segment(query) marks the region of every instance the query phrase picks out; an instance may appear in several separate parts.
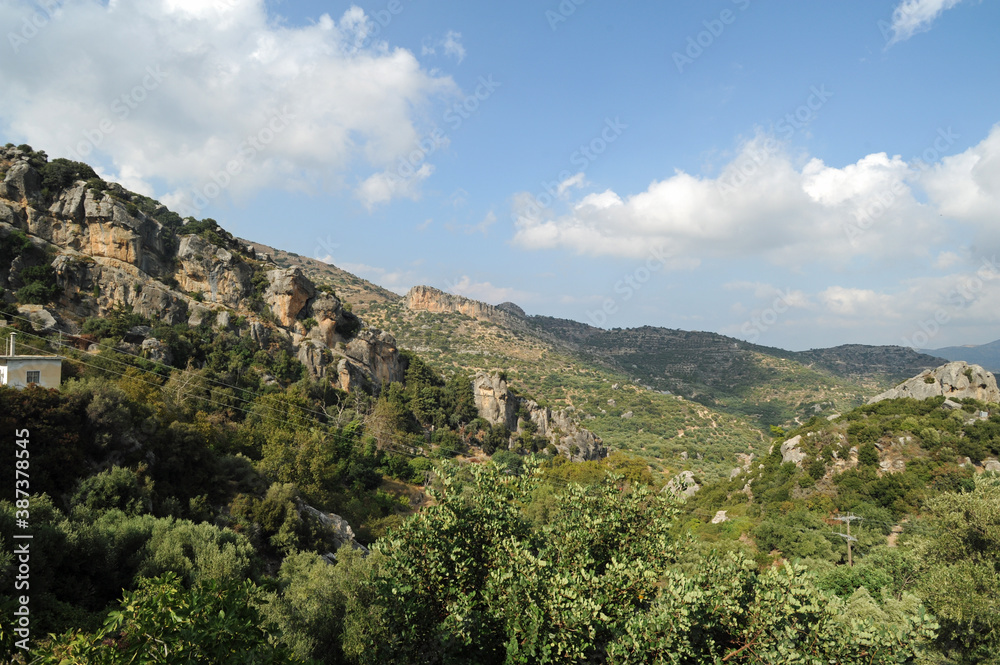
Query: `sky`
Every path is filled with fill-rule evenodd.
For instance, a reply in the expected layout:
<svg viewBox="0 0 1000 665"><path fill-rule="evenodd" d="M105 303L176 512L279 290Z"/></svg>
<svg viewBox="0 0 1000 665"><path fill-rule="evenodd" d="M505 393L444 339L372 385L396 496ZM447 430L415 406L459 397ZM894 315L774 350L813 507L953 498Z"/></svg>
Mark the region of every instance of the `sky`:
<svg viewBox="0 0 1000 665"><path fill-rule="evenodd" d="M55 156L89 162L103 177L160 200L183 215L212 218L234 234L337 265L400 294L419 283L491 303L514 301L531 314L559 316L607 328L649 325L724 333L747 341L796 350L850 343L903 345L921 349L991 342L1000 336L1000 3L971 0L617 0L511 0L491 3L450 0L278 1L248 0L0 0L0 142L26 143Z"/></svg>

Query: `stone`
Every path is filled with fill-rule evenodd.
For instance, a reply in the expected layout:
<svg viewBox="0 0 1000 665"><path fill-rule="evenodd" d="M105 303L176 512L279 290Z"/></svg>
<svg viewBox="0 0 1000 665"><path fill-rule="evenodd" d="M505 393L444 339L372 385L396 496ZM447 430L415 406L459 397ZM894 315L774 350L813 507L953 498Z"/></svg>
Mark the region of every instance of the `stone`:
<svg viewBox="0 0 1000 665"><path fill-rule="evenodd" d="M984 402L1000 403L1000 389L993 374L978 365L970 365L962 360L945 364L933 370L926 371L870 399L869 404L888 399L910 397L921 400L942 395L953 400L972 398Z"/></svg>
<svg viewBox="0 0 1000 665"><path fill-rule="evenodd" d="M413 286L403 299L403 306L413 311L425 311L433 313L459 313L481 321L487 321L521 330L525 329L527 324L523 311L515 312L508 306L503 307L491 305L456 295L450 294L428 286Z"/></svg>
<svg viewBox="0 0 1000 665"><path fill-rule="evenodd" d="M8 170L4 180L8 197L21 202L25 202L38 197L41 193L41 176L37 170L26 162L18 162Z"/></svg>
<svg viewBox="0 0 1000 665"><path fill-rule="evenodd" d="M633 417L633 412L631 411L627 411L621 415L621 418L626 420L634 418Z"/></svg>
<svg viewBox="0 0 1000 665"><path fill-rule="evenodd" d="M675 495L689 497L694 496L701 487L696 481L693 472L689 470L685 470L680 473L669 481L666 486L667 490Z"/></svg>
<svg viewBox="0 0 1000 665"><path fill-rule="evenodd" d="M23 305L18 307L18 311L19 315L29 320L34 330L43 332L54 331L58 329L58 323L54 315L42 306L38 305Z"/></svg>
<svg viewBox="0 0 1000 665"><path fill-rule="evenodd" d="M727 511L723 510L719 510L716 514L711 520L711 524L720 524L728 521Z"/></svg>
<svg viewBox="0 0 1000 665"><path fill-rule="evenodd" d="M479 371L473 379L473 393L479 416L492 425L504 425L514 434L524 432L523 422L518 416L518 412L527 411L529 420L535 425L535 436L545 437L560 454L574 460L596 460L607 456L607 450L600 439L587 429L580 427L568 410L553 410L539 405L534 401L513 394L508 388L505 379L499 374Z"/></svg>
<svg viewBox="0 0 1000 665"><path fill-rule="evenodd" d="M142 341L141 348L143 357L153 361L167 365L172 364L172 355L169 348L156 338L149 338Z"/></svg>
<svg viewBox="0 0 1000 665"><path fill-rule="evenodd" d="M782 463L786 463L791 462L796 464L796 466L801 467L803 461L807 455L797 447L801 444L802 439L801 434L788 440L782 444L780 449L782 456Z"/></svg>
<svg viewBox="0 0 1000 665"><path fill-rule="evenodd" d="M315 296L315 289L311 282L305 278L298 268L272 270L267 273L269 285L264 295L264 300L270 307L272 312L282 326L289 328L293 326L296 318L306 305L309 300Z"/></svg>
<svg viewBox="0 0 1000 665"><path fill-rule="evenodd" d="M985 471L1000 472L1000 461L993 459L987 459L983 461L983 466Z"/></svg>
<svg viewBox="0 0 1000 665"><path fill-rule="evenodd" d="M312 517L325 529L328 535L332 538L334 551L347 544L366 555L369 554L369 549L357 541L353 530L348 522L339 516L331 513L324 513L297 499L297 506L300 513Z"/></svg>

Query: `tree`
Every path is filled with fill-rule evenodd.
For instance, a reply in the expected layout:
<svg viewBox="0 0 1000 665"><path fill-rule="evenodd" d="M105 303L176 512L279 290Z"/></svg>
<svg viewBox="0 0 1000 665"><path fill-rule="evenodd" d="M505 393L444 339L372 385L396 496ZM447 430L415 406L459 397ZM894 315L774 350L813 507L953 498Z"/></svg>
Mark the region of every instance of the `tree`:
<svg viewBox="0 0 1000 665"><path fill-rule="evenodd" d="M204 582L187 590L176 575L169 573L160 577L143 581L137 590L125 594L118 609L109 613L103 627L92 633L73 631L60 635L38 649L33 663L40 665L124 665L134 663L165 665L188 665L192 663L211 663L221 665L280 665L304 662L293 657L287 647L272 643L275 637L264 627L258 607L258 590L252 582Z"/></svg>
<svg viewBox="0 0 1000 665"><path fill-rule="evenodd" d="M917 589L941 625L940 649L956 663L1000 664L1000 478L993 476L976 477L974 492L968 493L947 493L930 500L927 506L933 516L930 526L936 534L919 550L926 567Z"/></svg>

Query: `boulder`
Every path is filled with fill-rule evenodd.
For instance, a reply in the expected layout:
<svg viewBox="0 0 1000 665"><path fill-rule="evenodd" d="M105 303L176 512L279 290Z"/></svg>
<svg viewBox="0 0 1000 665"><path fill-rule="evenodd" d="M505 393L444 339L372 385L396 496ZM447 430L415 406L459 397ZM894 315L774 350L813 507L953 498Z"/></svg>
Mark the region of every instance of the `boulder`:
<svg viewBox="0 0 1000 665"><path fill-rule="evenodd" d="M720 524L728 521L727 511L723 510L719 510L716 514L711 521L712 524Z"/></svg>
<svg viewBox="0 0 1000 665"><path fill-rule="evenodd" d="M21 202L37 198L41 193L41 177L38 171L27 162L18 162L8 170L4 180L8 198Z"/></svg>
<svg viewBox="0 0 1000 665"><path fill-rule="evenodd" d="M300 501L297 501L299 512L317 521L333 541L334 551L347 543L353 548L362 552L366 555L369 554L369 549L357 541L354 533L348 522L339 516L331 513L324 513Z"/></svg>
<svg viewBox="0 0 1000 665"><path fill-rule="evenodd" d="M293 326L297 316L315 295L315 289L311 281L305 278L298 268L272 270L267 273L269 285L264 295L264 299L281 325L287 328Z"/></svg>
<svg viewBox="0 0 1000 665"><path fill-rule="evenodd" d="M782 456L782 463L792 462L801 468L803 460L808 456L797 447L801 444L802 439L801 434L788 440L782 444L780 449Z"/></svg>
<svg viewBox="0 0 1000 665"><path fill-rule="evenodd" d="M993 459L987 459L983 461L983 466L985 471L1000 472L1000 461Z"/></svg>
<svg viewBox="0 0 1000 665"><path fill-rule="evenodd" d="M869 404L888 399L910 397L920 400L942 395L953 400L972 398L985 402L1000 403L1000 389L993 374L978 365L971 365L963 361L949 362L933 370L926 371L906 381L901 384L870 399Z"/></svg>
<svg viewBox="0 0 1000 665"><path fill-rule="evenodd" d="M690 497L700 490L701 486L696 483L693 472L689 470L685 470L680 473L669 481L665 487L674 495Z"/></svg>
<svg viewBox="0 0 1000 665"><path fill-rule="evenodd" d="M39 331L54 331L58 329L58 323L54 315L42 306L38 305L23 305L18 307L18 312L20 316L29 319L34 330Z"/></svg>

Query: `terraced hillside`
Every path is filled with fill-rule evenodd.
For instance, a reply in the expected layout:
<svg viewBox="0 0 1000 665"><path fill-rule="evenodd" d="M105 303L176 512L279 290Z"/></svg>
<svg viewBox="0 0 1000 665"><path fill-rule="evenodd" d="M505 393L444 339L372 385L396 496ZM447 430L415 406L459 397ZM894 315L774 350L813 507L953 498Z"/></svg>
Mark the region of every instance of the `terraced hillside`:
<svg viewBox="0 0 1000 665"><path fill-rule="evenodd" d="M393 333L400 347L416 352L440 372L505 371L510 384L543 404L558 408L572 407L586 427L602 438L609 449L628 451L645 457L654 470L672 473L688 468L707 478L723 477L738 464L736 455L760 450L766 439L752 423L670 394L661 393L630 381L628 375L587 360L525 330L519 330L459 313L412 311L401 302L385 305L369 305L364 312L366 320Z"/></svg>

